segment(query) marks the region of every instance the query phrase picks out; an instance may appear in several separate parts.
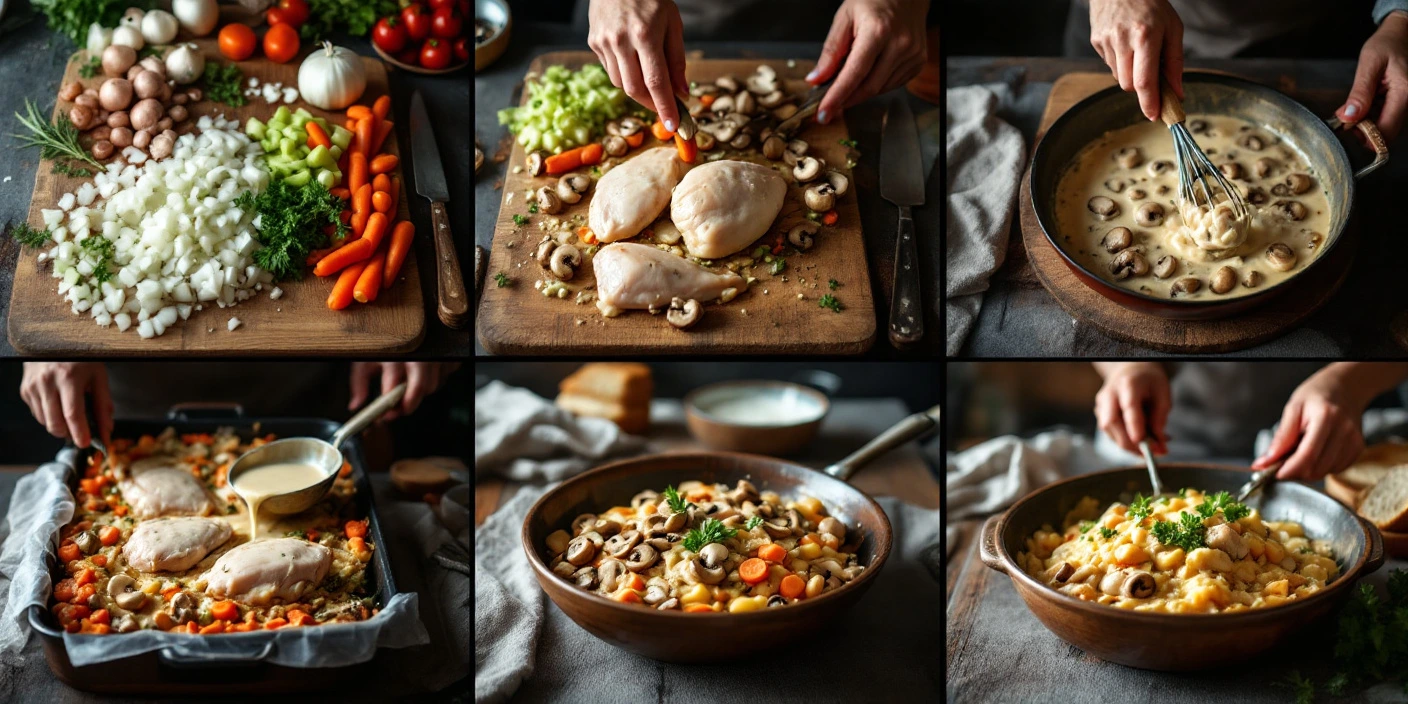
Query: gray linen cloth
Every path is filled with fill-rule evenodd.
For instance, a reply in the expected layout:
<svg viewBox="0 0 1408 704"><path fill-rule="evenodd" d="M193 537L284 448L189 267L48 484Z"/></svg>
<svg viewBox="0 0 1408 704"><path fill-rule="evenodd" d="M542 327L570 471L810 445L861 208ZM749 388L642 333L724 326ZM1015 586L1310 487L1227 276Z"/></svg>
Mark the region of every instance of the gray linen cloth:
<svg viewBox="0 0 1408 704"><path fill-rule="evenodd" d="M610 421L598 418L578 417L525 389L510 386L495 380L475 393L475 476L490 474L517 482L557 481L601 463L605 459L639 450L644 444L643 439L626 434Z"/></svg>
<svg viewBox="0 0 1408 704"><path fill-rule="evenodd" d="M549 601L536 582L521 544L520 529L529 507L549 488L528 486L486 520L476 533L476 661L475 696L478 703L502 702L514 695L519 701L576 703L638 701L753 702L757 697L738 681L739 663L689 666L660 663L613 647L579 627ZM914 507L891 497L879 499L895 531L895 550L874 584L856 605L804 650L806 670L826 679L824 691L815 684L784 685L778 680L764 690L770 701L818 701L837 701L938 702L942 677L939 656L942 580L939 511ZM827 677L825 673L862 673L866 676Z"/></svg>
<svg viewBox="0 0 1408 704"><path fill-rule="evenodd" d="M1022 170L1025 163L1025 146L1020 131L997 117L999 90L1007 92L1006 86L969 86L947 90L947 113L948 127L945 153L948 174L946 240L946 304L947 328L946 349L948 356L957 355L975 323L990 276L1003 264Z"/></svg>

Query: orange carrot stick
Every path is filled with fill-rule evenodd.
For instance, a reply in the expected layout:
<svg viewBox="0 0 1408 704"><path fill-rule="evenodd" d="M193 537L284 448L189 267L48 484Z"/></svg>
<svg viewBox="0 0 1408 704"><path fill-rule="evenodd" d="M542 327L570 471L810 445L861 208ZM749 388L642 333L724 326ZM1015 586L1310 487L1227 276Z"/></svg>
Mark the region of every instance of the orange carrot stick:
<svg viewBox="0 0 1408 704"><path fill-rule="evenodd" d="M381 288L386 257L384 250L380 250L368 262L356 282L353 293L354 299L362 303L370 303L376 299Z"/></svg>
<svg viewBox="0 0 1408 704"><path fill-rule="evenodd" d="M340 310L349 306L353 299L355 285L366 267L365 263L358 262L350 265L343 269L336 282L327 300L328 307L333 310Z"/></svg>
<svg viewBox="0 0 1408 704"><path fill-rule="evenodd" d="M693 139L687 140L676 134L674 139L679 159L687 163L693 163L697 158L698 151L696 143Z"/></svg>
<svg viewBox="0 0 1408 704"><path fill-rule="evenodd" d="M349 161L348 182L348 186L349 190L355 197L362 185L368 183L368 165L366 156L359 151L353 151Z"/></svg>
<svg viewBox="0 0 1408 704"><path fill-rule="evenodd" d="M375 249L372 242L363 238L354 241L340 248L323 259L315 266L314 273L318 276L327 276L342 270L350 265L365 261L371 256Z"/></svg>
<svg viewBox="0 0 1408 704"><path fill-rule="evenodd" d="M308 134L307 146L311 147L322 146L329 149L333 146L328 134L315 122L310 121L304 125Z"/></svg>
<svg viewBox="0 0 1408 704"><path fill-rule="evenodd" d="M354 237L359 238L363 236L368 220L370 213L366 211L353 213L352 219L350 223Z"/></svg>
<svg viewBox="0 0 1408 704"><path fill-rule="evenodd" d="M391 182L389 176L386 174L376 174L372 180L373 191L384 191L389 192L391 188Z"/></svg>
<svg viewBox="0 0 1408 704"><path fill-rule="evenodd" d="M372 117L374 113L366 105L353 105L348 108L346 112L349 119L358 120L366 119Z"/></svg>
<svg viewBox="0 0 1408 704"><path fill-rule="evenodd" d="M372 205L374 210L381 213L388 213L391 205L391 198L388 192L384 191L374 191L372 197Z"/></svg>
<svg viewBox="0 0 1408 704"><path fill-rule="evenodd" d="M373 146L369 153L375 154L380 152L385 141L394 128L394 122L387 120L378 120L373 139Z"/></svg>
<svg viewBox="0 0 1408 704"><path fill-rule="evenodd" d="M583 165L592 165L599 164L603 158L604 148L602 144L598 143L593 143L584 146L581 159Z"/></svg>
<svg viewBox="0 0 1408 704"><path fill-rule="evenodd" d="M372 113L380 120L384 120L389 113L391 105L391 100L388 95L382 95L374 101L372 108Z"/></svg>
<svg viewBox="0 0 1408 704"><path fill-rule="evenodd" d="M330 189L330 193L339 199L346 200L350 199L352 194L349 188L341 187Z"/></svg>
<svg viewBox="0 0 1408 704"><path fill-rule="evenodd" d="M369 166L370 174L382 174L387 173L395 169L399 163L399 159L396 155L388 154L381 154L371 159Z"/></svg>
<svg viewBox="0 0 1408 704"><path fill-rule="evenodd" d="M357 139L357 149L365 156L369 157L375 153L371 151L374 141L374 119L370 118L359 120L356 131Z"/></svg>
<svg viewBox="0 0 1408 704"><path fill-rule="evenodd" d="M370 213L371 210L372 188L371 184L363 182L354 192L352 203L352 208L354 215L360 213Z"/></svg>
<svg viewBox="0 0 1408 704"><path fill-rule="evenodd" d="M384 213L376 212L372 212L368 217L364 232L362 238L372 242L374 247L379 246L387 231L389 223L387 217Z"/></svg>
<svg viewBox="0 0 1408 704"><path fill-rule="evenodd" d="M408 220L402 220L395 225L390 240L387 253L387 260L383 276L383 287L389 287L398 274L410 247L414 234L414 224Z"/></svg>
<svg viewBox="0 0 1408 704"><path fill-rule="evenodd" d="M643 131L639 131L635 134L624 138L631 148L635 148L639 147L643 144L646 133Z"/></svg>

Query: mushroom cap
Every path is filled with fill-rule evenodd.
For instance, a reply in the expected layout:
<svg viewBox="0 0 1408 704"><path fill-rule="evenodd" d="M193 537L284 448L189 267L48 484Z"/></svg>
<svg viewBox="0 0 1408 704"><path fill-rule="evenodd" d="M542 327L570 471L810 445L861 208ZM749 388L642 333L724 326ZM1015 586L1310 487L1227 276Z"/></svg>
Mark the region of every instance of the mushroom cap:
<svg viewBox="0 0 1408 704"><path fill-rule="evenodd" d="M833 188L837 197L844 196L849 189L850 181L849 177L839 171L833 169L827 171L826 178Z"/></svg>
<svg viewBox="0 0 1408 704"><path fill-rule="evenodd" d="M1146 258L1136 249L1128 248L1119 252L1111 262L1110 267L1111 272L1118 279L1124 279L1133 276L1143 276L1149 272L1149 266Z"/></svg>
<svg viewBox="0 0 1408 704"><path fill-rule="evenodd" d="M789 231L788 236L789 243L801 250L808 250L814 243L813 236L819 232L820 228L819 224L809 220L793 226Z"/></svg>
<svg viewBox="0 0 1408 704"><path fill-rule="evenodd" d="M1161 204L1154 202L1147 202L1140 205L1136 210L1135 215L1135 219L1139 224L1147 226L1156 226L1162 223L1165 216L1165 209Z"/></svg>
<svg viewBox="0 0 1408 704"><path fill-rule="evenodd" d="M1103 220L1108 220L1118 215L1120 211L1119 205L1113 200L1104 196L1095 196L1090 199L1087 204L1087 208Z"/></svg>
<svg viewBox="0 0 1408 704"><path fill-rule="evenodd" d="M1290 271L1296 264L1296 254L1289 246L1281 242L1276 242L1268 246L1265 255L1266 260L1271 267L1278 271Z"/></svg>
<svg viewBox="0 0 1408 704"><path fill-rule="evenodd" d="M552 253L549 266L551 271L559 280L566 281L571 279L575 274L576 267L580 265L582 260L580 251L574 246L569 244L559 245Z"/></svg>
<svg viewBox="0 0 1408 704"><path fill-rule="evenodd" d="M1171 287L1171 295L1176 295L1180 293L1189 294L1194 293L1200 289L1202 284L1201 280L1196 277L1190 276L1185 276L1174 281Z"/></svg>
<svg viewBox="0 0 1408 704"><path fill-rule="evenodd" d="M818 177L821 172L821 163L818 159L808 156L802 156L798 160L793 169L793 175L797 182L802 183L810 182Z"/></svg>
<svg viewBox="0 0 1408 704"><path fill-rule="evenodd" d="M1229 292L1236 286L1237 280L1236 271L1229 266L1222 266L1214 272L1210 279L1210 289L1215 293L1221 294Z"/></svg>
<svg viewBox="0 0 1408 704"><path fill-rule="evenodd" d="M1133 233L1129 228L1121 226L1110 229L1102 238L1101 245L1111 254L1117 253L1129 247L1133 244Z"/></svg>
<svg viewBox="0 0 1408 704"><path fill-rule="evenodd" d="M804 200L807 206L814 211L823 212L831 210L835 205L835 188L827 181L822 181L809 185L804 192Z"/></svg>
<svg viewBox="0 0 1408 704"><path fill-rule="evenodd" d="M546 151L542 150L536 150L529 153L526 157L526 164L528 172L533 176L542 176L546 171L546 166L545 162L548 155Z"/></svg>
<svg viewBox="0 0 1408 704"><path fill-rule="evenodd" d="M1172 255L1163 255L1155 263L1152 270L1156 278L1162 279L1166 279L1173 275L1177 269L1178 263L1177 258Z"/></svg>
<svg viewBox="0 0 1408 704"><path fill-rule="evenodd" d="M1120 595L1129 598L1147 598L1152 597L1156 590L1157 585L1153 576L1147 571L1139 570L1129 572L1124 578L1120 587Z"/></svg>
<svg viewBox="0 0 1408 704"><path fill-rule="evenodd" d="M703 307L697 300L693 299L686 300L676 297L672 300L666 314L667 323L679 329L686 329L696 324L703 317Z"/></svg>
<svg viewBox="0 0 1408 704"><path fill-rule="evenodd" d="M548 214L555 214L562 211L564 205L563 201L558 195L555 188L550 186L542 186L536 191L535 200L541 212Z"/></svg>
<svg viewBox="0 0 1408 704"><path fill-rule="evenodd" d="M776 160L781 158L786 149L786 141L779 136L774 134L769 136L763 140L762 147L763 156L771 160Z"/></svg>
<svg viewBox="0 0 1408 704"><path fill-rule="evenodd" d="M558 181L556 192L559 198L566 203L574 204L580 201L583 195L590 189L593 182L590 177L582 173L573 172L562 176ZM624 139L620 140L624 143Z"/></svg>

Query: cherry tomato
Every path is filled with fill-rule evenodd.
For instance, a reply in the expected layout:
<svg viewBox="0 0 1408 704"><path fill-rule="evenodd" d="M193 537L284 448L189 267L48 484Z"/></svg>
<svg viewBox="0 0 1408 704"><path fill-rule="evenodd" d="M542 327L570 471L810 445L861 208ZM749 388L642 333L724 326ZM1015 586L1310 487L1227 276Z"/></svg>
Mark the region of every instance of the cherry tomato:
<svg viewBox="0 0 1408 704"><path fill-rule="evenodd" d="M393 15L379 20L374 27L372 33L372 41L383 50L394 55L405 48L408 38L404 27L397 16Z"/></svg>
<svg viewBox="0 0 1408 704"><path fill-rule="evenodd" d="M462 28L462 18L451 8L446 7L434 11L432 17L432 32L433 36L444 39L450 39L460 35Z"/></svg>
<svg viewBox="0 0 1408 704"><path fill-rule="evenodd" d="M275 7L270 8L266 14L266 20L270 26L281 24L289 24L296 28L301 27L310 18L310 8L305 0L279 0Z"/></svg>
<svg viewBox="0 0 1408 704"><path fill-rule="evenodd" d="M424 40L430 36L433 16L421 3L413 3L402 9L400 17L410 39L417 42Z"/></svg>
<svg viewBox="0 0 1408 704"><path fill-rule="evenodd" d="M396 59L401 62L413 66L417 66L420 62L420 45L412 41L405 49L395 55Z"/></svg>
<svg viewBox="0 0 1408 704"><path fill-rule="evenodd" d="M277 63L285 63L293 59L299 53L299 38L298 31L288 24L278 24L269 28L264 37L263 44L265 55L271 60Z"/></svg>
<svg viewBox="0 0 1408 704"><path fill-rule="evenodd" d="M230 23L221 29L218 36L218 44L220 52L227 58L234 61L242 61L252 56L257 45L257 39L252 29L246 25L239 23Z"/></svg>
<svg viewBox="0 0 1408 704"><path fill-rule="evenodd" d="M420 65L429 69L442 69L450 66L452 55L452 50L449 44L442 40L433 38L426 41L421 50L420 57Z"/></svg>
<svg viewBox="0 0 1408 704"><path fill-rule="evenodd" d="M453 41L454 57L459 61L469 61L468 37L461 37Z"/></svg>
<svg viewBox="0 0 1408 704"><path fill-rule="evenodd" d="M428 0L428 6L433 11L443 8L455 8L456 4L456 0Z"/></svg>

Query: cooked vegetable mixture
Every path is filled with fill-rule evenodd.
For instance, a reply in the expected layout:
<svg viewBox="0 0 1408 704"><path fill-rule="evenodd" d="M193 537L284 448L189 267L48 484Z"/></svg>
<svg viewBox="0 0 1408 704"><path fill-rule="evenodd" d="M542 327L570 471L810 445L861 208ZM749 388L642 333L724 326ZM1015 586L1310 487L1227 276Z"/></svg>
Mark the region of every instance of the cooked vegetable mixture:
<svg viewBox="0 0 1408 704"><path fill-rule="evenodd" d="M250 542L248 520L225 478L229 468L242 453L274 440L272 433L245 442L230 428L211 434L178 434L170 427L159 436L143 435L136 442L122 438L111 442L112 458L93 455L75 493L78 510L73 521L62 529L58 552L61 573L55 576L53 611L66 632L102 634L150 629L206 635L365 620L379 610L365 590L366 566L375 547L367 541L367 521L353 517L351 467L345 463L329 495L312 509L293 516L261 516L260 539Z"/></svg>
<svg viewBox="0 0 1408 704"><path fill-rule="evenodd" d="M775 492L760 492L749 482L741 479L731 491L726 485L688 481L661 494L649 489L632 498L631 506L616 506L600 514L583 514L574 519L569 530L558 530L546 537L552 571L583 588L624 603L641 604L663 610L739 613L792 604L843 586L865 571L854 552L862 537L851 531L849 543L846 524L828 514L819 500L809 497L784 502Z"/></svg>

